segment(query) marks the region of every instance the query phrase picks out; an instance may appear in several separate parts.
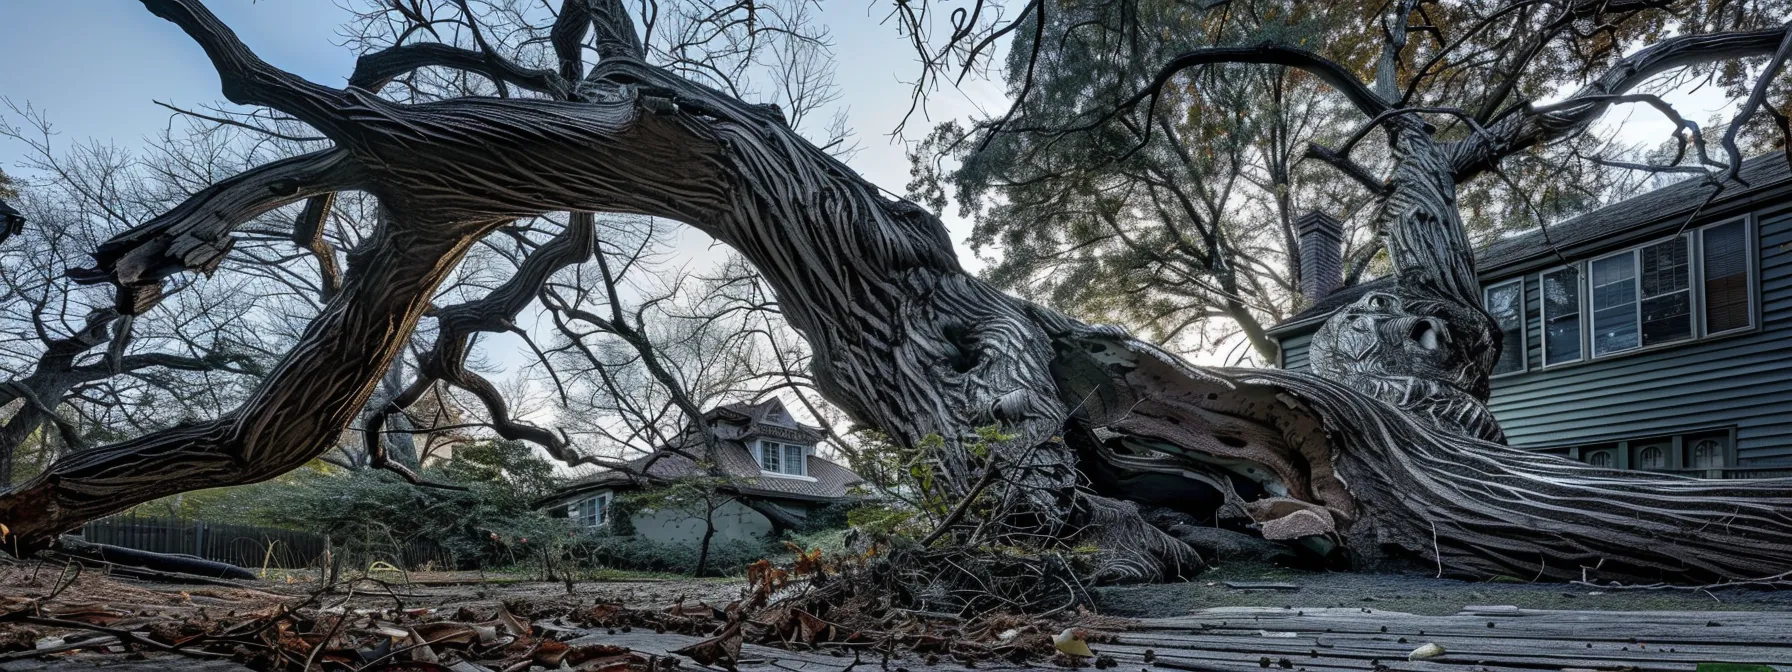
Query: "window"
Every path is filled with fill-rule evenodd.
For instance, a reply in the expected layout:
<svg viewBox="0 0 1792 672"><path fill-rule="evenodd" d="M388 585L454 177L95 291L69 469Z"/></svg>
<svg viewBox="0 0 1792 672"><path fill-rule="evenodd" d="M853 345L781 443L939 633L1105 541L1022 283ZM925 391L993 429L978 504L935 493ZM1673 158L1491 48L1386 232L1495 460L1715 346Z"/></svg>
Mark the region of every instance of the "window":
<svg viewBox="0 0 1792 672"><path fill-rule="evenodd" d="M1655 446L1647 446L1638 452L1635 468L1640 469L1661 469L1666 467L1666 455L1662 448Z"/></svg>
<svg viewBox="0 0 1792 672"><path fill-rule="evenodd" d="M762 440L760 444L759 461L762 471L781 473L782 465L781 452L778 448L779 444Z"/></svg>
<svg viewBox="0 0 1792 672"><path fill-rule="evenodd" d="M1724 453L1723 444L1715 438L1697 440L1688 453L1688 466L1692 468L1720 468L1724 466Z"/></svg>
<svg viewBox="0 0 1792 672"><path fill-rule="evenodd" d="M1596 260L1589 265L1593 316L1593 353L1596 357L1637 348L1690 339L1693 335L1690 269L1687 237L1682 236Z"/></svg>
<svg viewBox="0 0 1792 672"><path fill-rule="evenodd" d="M799 445L783 444L783 463L787 473L795 475L806 475L806 459L804 447Z"/></svg>
<svg viewBox="0 0 1792 672"><path fill-rule="evenodd" d="M806 447L798 444L785 444L763 440L758 443L756 457L763 472L800 476L806 476Z"/></svg>
<svg viewBox="0 0 1792 672"><path fill-rule="evenodd" d="M1592 466L1606 468L1612 467L1612 454L1610 451L1603 450L1589 453L1587 460Z"/></svg>
<svg viewBox="0 0 1792 672"><path fill-rule="evenodd" d="M1639 343L1636 321L1636 307L1634 253L1628 252L1592 262L1590 272L1593 318L1593 352L1596 356L1636 348Z"/></svg>
<svg viewBox="0 0 1792 672"><path fill-rule="evenodd" d="M1499 358L1493 370L1494 375L1525 371L1526 366L1525 313L1525 285L1522 277L1512 281L1490 286L1485 290L1484 301L1486 310L1496 321L1501 331L1502 345Z"/></svg>
<svg viewBox="0 0 1792 672"><path fill-rule="evenodd" d="M1751 293L1748 230L1746 221L1739 220L1705 228L1700 232L1703 270L1703 295L1705 334L1715 334L1752 327Z"/></svg>
<svg viewBox="0 0 1792 672"><path fill-rule="evenodd" d="M1543 335L1543 365L1547 366L1580 360L1582 351L1581 332L1581 294L1580 271L1578 267L1568 267L1542 274L1541 279Z"/></svg>
<svg viewBox="0 0 1792 672"><path fill-rule="evenodd" d="M1670 240L1640 248L1638 252L1641 262L1640 288L1641 298L1640 314L1642 345L1647 346L1689 339L1693 334L1688 246L1689 238L1682 236Z"/></svg>
<svg viewBox="0 0 1792 672"><path fill-rule="evenodd" d="M584 499L571 506L574 520L578 525L593 528L602 526L606 522L607 506L609 494Z"/></svg>

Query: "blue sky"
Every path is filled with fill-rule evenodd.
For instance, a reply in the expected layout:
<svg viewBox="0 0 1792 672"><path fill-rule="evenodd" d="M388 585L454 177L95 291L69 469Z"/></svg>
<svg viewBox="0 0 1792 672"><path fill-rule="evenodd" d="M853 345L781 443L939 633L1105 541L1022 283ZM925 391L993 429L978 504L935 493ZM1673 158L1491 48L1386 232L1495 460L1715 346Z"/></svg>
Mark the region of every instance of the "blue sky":
<svg viewBox="0 0 1792 672"><path fill-rule="evenodd" d="M0 96L43 110L59 132L58 144L93 139L135 149L168 124L171 112L154 104L156 100L189 108L222 100L215 74L199 48L176 27L150 14L136 0L0 0L0 86ZM892 26L882 24L889 0L827 0L818 20L833 32L842 99L861 150L850 164L882 187L901 193L909 174L902 147L888 137L908 108L908 86L902 83L914 75L915 61L909 47ZM340 46L339 28L349 16L334 0L209 0L208 6L265 60L322 84L342 85L353 68L353 53ZM933 97L928 108L934 122L977 112L973 97L985 108L1002 104L1000 87L984 82L967 85L967 93L949 89ZM0 144L0 164L14 173L21 147ZM909 136L924 134L931 124L920 118L909 124ZM948 221L956 240L967 235L966 223L955 219Z"/></svg>
<svg viewBox="0 0 1792 672"><path fill-rule="evenodd" d="M221 101L216 76L200 49L176 27L150 14L136 0L0 0L0 96L43 111L60 132L59 145L92 139L136 150L170 121L170 112L154 104L158 100L188 108ZM893 0L825 0L818 20L833 33L843 105L861 150L849 164L884 189L901 192L909 177L902 146L889 136L909 107L909 88L903 81L915 76L915 56L893 26L882 24ZM333 0L208 0L208 5L264 59L322 84L341 85L353 68L353 54L342 46L338 30L349 15ZM948 89L931 97L928 118L918 118L909 124L910 140L926 132L933 122L999 111L1005 98L998 83L970 81L964 91ZM1656 143L1673 127L1650 110L1634 107L1609 116L1603 123L1622 126L1625 138ZM1690 118L1704 122L1727 101L1710 91L1678 92L1666 96ZM948 211L946 221L967 268L981 267L962 243L969 225ZM681 249L698 257L719 256L699 233L681 239ZM21 147L0 141L0 165L17 174ZM503 359L507 345L501 337L483 348Z"/></svg>

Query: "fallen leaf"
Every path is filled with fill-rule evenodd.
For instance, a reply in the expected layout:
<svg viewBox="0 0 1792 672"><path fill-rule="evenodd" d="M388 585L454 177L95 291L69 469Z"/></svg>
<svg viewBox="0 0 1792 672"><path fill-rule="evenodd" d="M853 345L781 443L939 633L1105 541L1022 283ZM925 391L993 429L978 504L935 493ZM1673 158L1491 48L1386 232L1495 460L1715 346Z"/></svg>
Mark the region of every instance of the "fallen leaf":
<svg viewBox="0 0 1792 672"><path fill-rule="evenodd" d="M718 665L727 669L733 670L738 662L743 639L739 626L735 625L726 629L720 634L714 637L674 651L669 653L685 656L702 665Z"/></svg>
<svg viewBox="0 0 1792 672"><path fill-rule="evenodd" d="M1094 655L1093 651L1087 645L1084 633L1078 629L1072 628L1064 631L1053 637L1053 644L1057 650L1069 655L1089 657Z"/></svg>

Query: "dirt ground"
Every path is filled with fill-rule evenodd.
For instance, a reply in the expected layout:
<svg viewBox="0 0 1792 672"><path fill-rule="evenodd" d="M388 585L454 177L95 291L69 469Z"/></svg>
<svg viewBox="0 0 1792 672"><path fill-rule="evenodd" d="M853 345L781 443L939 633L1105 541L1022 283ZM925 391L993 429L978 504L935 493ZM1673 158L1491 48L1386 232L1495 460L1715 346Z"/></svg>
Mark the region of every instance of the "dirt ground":
<svg viewBox="0 0 1792 672"><path fill-rule="evenodd" d="M1229 606L1310 607L1370 607L1378 610L1430 615L1452 615L1468 605L1508 605L1531 609L1622 611L1792 611L1792 590L1729 589L1705 591L1675 590L1630 590L1557 583L1511 583L1471 582L1420 575L1309 572L1261 565L1233 564L1209 571L1190 582L1155 585L1106 587L1095 590L1098 610L1107 615L1141 618L1179 616L1195 609ZM1230 587L1227 582L1238 584L1263 583L1293 584L1297 590Z"/></svg>

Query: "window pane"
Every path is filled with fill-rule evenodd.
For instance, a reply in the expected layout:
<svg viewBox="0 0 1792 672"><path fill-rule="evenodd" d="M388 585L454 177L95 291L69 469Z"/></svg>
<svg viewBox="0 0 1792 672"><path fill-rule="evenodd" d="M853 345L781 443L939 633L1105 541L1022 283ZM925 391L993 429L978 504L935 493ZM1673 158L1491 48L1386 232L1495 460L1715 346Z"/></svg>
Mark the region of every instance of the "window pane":
<svg viewBox="0 0 1792 672"><path fill-rule="evenodd" d="M1692 338L1689 264L1686 237L1677 237L1668 241L1642 248L1639 252L1642 261L1641 286L1642 295L1641 314L1641 341L1644 346Z"/></svg>
<svg viewBox="0 0 1792 672"><path fill-rule="evenodd" d="M1637 321L1636 292L1634 256L1627 253L1592 262L1590 272L1593 314L1593 350L1595 355L1607 354L1638 347L1640 341Z"/></svg>
<svg viewBox="0 0 1792 672"><path fill-rule="evenodd" d="M1718 333L1751 326L1748 278L1748 246L1746 238L1746 225L1740 221L1703 230L1703 254L1706 333Z"/></svg>
<svg viewBox="0 0 1792 672"><path fill-rule="evenodd" d="M778 444L770 442L761 442L761 449L760 453L762 470L772 472L780 472L780 456L778 450Z"/></svg>
<svg viewBox="0 0 1792 672"><path fill-rule="evenodd" d="M1640 249L1643 267L1641 282L1642 293L1645 298L1683 290L1689 288L1687 246L1685 237L1679 237Z"/></svg>
<svg viewBox="0 0 1792 672"><path fill-rule="evenodd" d="M1581 359L1580 285L1578 268L1566 268L1542 276L1543 315L1544 325L1544 350L1545 364L1554 364Z"/></svg>
<svg viewBox="0 0 1792 672"><path fill-rule="evenodd" d="M1524 305L1524 285L1523 280L1490 287L1486 290L1485 302L1487 311L1494 317L1501 331L1502 345L1499 358L1493 370L1494 375L1524 370L1526 357L1523 334L1525 324Z"/></svg>
<svg viewBox="0 0 1792 672"><path fill-rule="evenodd" d="M806 462L802 446L785 444L783 447L784 453L785 473L797 475L805 475Z"/></svg>
<svg viewBox="0 0 1792 672"><path fill-rule="evenodd" d="M1661 297L1647 298L1642 301L1642 341L1645 346L1687 339L1692 335L1690 316L1690 292L1681 291Z"/></svg>

